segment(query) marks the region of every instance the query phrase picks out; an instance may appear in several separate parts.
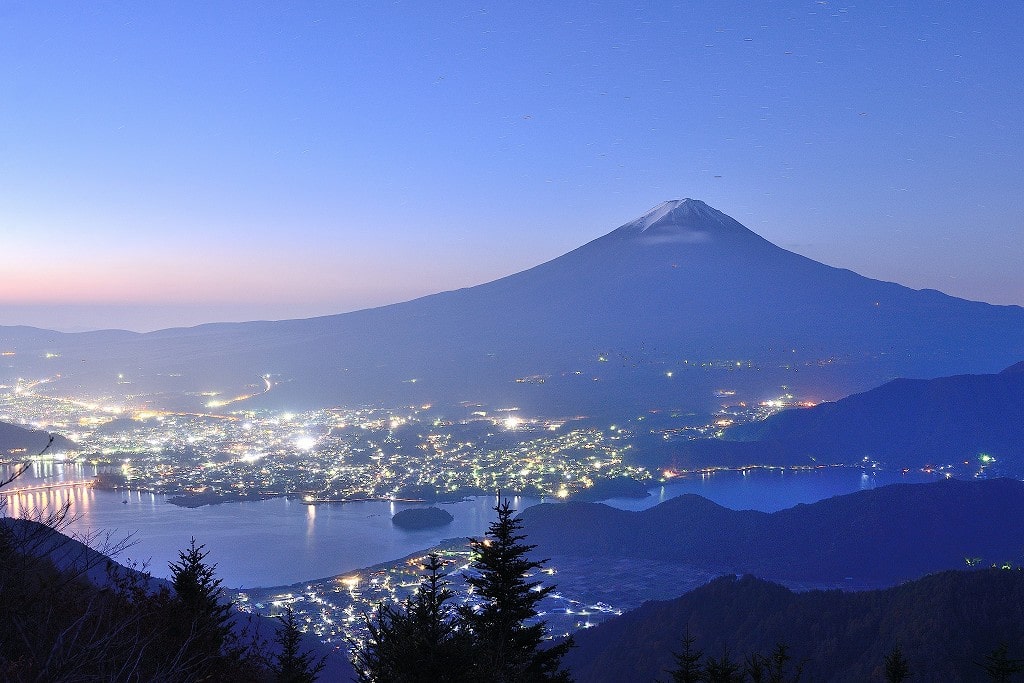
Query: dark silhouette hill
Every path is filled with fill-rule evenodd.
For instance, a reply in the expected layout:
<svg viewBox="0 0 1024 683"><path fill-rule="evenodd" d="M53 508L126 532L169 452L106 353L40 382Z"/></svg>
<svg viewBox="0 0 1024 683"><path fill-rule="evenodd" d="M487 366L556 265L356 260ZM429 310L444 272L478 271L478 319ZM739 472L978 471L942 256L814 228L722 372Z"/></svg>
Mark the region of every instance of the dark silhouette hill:
<svg viewBox="0 0 1024 683"><path fill-rule="evenodd" d="M0 595L6 600L26 597L23 591L35 587L36 593L29 593L32 608L44 613L63 613L73 622L76 618L86 622L89 611L98 612L104 600L109 600L117 592L116 587L131 584L139 587L145 594L154 595L162 588L171 589L170 582L150 575L133 566L124 566L105 553L119 554L131 546L131 538L119 538L98 534L83 539L73 538L35 520L0 517ZM278 620L232 609L229 624L242 643L257 642L265 657L276 656L282 650L273 637L281 625ZM299 647L325 659L320 681L354 681L355 673L345 655L325 645L313 633L303 633ZM124 624L116 620L101 623L84 639L91 644L113 640ZM8 669L5 651L0 657L0 679L9 680L6 676L18 668ZM94 653L86 653L80 644L68 645L72 659L77 655L92 657ZM152 619L144 619L141 638L157 639L155 633L145 633ZM29 642L33 646L46 653L44 642ZM138 618L130 612L117 615L121 619ZM222 600L227 601L231 596L225 592ZM114 657L110 652L98 657ZM83 606L81 599L83 595L88 598Z"/></svg>
<svg viewBox="0 0 1024 683"><path fill-rule="evenodd" d="M674 666L672 651L681 651L681 639L686 629L696 640L694 646L709 656L720 657L726 645L736 660L755 652L767 655L779 642L788 645L795 661L804 661L803 680L840 683L884 680L883 658L898 643L910 665L913 680L954 682L989 680L977 663L1003 642L1011 644L1011 657L1024 654L1024 571L989 570L940 572L890 589L863 592L819 591L796 593L778 585L750 576L725 576L672 601L654 601L575 635L576 646L564 659L578 683L669 680L666 670Z"/></svg>
<svg viewBox="0 0 1024 683"><path fill-rule="evenodd" d="M87 539L91 544L57 531L37 520L3 517L0 521L0 536L16 547L36 557L48 559L57 570L81 577L97 586L109 586L116 577L132 577L154 590L167 582L160 579L145 577L143 573L134 568L121 565L100 550L116 553L130 545L130 538L115 538L99 534Z"/></svg>
<svg viewBox="0 0 1024 683"><path fill-rule="evenodd" d="M1024 364L1019 363L997 374L951 376L928 380L898 379L875 389L810 408L798 408L782 411L764 420L729 428L722 439L704 440L682 444L668 457L681 467L714 465L739 466L754 463L766 464L859 463L865 458L896 468L920 468L930 465L953 464L975 469L984 464L1005 474L1024 474L1024 418ZM978 458L988 456L983 463Z"/></svg>
<svg viewBox="0 0 1024 683"><path fill-rule="evenodd" d="M775 246L703 202L688 199L665 202L638 219L549 262L493 282L388 306L315 319L206 325L141 334L114 331L62 334L23 328L0 328L0 344L16 351L7 374L42 373L53 381L38 390L140 395L165 404L192 392L218 390L224 398L253 395L248 403L294 408L344 404L453 404L465 401L567 414L627 414L660 406L704 410L718 403L713 391L724 386L757 399L776 393L780 384L815 398L832 399L872 387L898 376L920 377L996 371L1024 357L1024 308L966 301L929 290L918 291L824 265ZM264 375L269 375L274 387L264 395ZM206 397L184 398L192 407Z"/></svg>
<svg viewBox="0 0 1024 683"><path fill-rule="evenodd" d="M596 503L544 503L522 511L525 530L538 555L615 559L628 558L682 563L737 573L748 573L775 580L823 585L881 586L916 578L931 572L964 567L966 558L979 558L983 563L1024 561L1024 482L1008 479L966 481L951 479L928 484L898 484L852 493L771 513L729 510L695 494L682 495L641 512L624 511Z"/></svg>
<svg viewBox="0 0 1024 683"><path fill-rule="evenodd" d="M42 430L31 429L8 423L0 422L0 455L9 456L21 454L30 455L36 455L47 446L51 434ZM48 450L58 452L77 449L77 444L58 434L53 434L53 442Z"/></svg>

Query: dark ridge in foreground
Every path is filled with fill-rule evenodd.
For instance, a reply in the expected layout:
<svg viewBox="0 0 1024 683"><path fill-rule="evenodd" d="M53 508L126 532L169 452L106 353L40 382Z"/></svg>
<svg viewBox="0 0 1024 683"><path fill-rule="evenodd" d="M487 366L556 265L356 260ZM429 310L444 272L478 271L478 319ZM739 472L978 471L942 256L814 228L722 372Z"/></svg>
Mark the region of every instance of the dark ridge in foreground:
<svg viewBox="0 0 1024 683"><path fill-rule="evenodd" d="M194 625L176 626L182 614L180 605L172 599L172 583L118 563L105 553L121 554L131 541L102 535L85 539L96 548L57 531L53 527L32 520L0 518L0 618L0 680L213 680L187 675L188 667L204 661L187 650L201 640L187 637ZM226 682L271 681L269 663L283 651L275 635L281 627L279 620L245 613L229 602L227 593L221 593L218 602L226 606L224 626L243 650L254 649L252 659L242 650L233 654L246 657L230 675L215 678ZM321 681L354 681L354 672L346 657L321 643L312 633L299 634L299 648L325 660ZM46 517L60 528L66 528L66 517ZM176 651L184 659L170 661ZM170 671L171 678L156 674Z"/></svg>
<svg viewBox="0 0 1024 683"><path fill-rule="evenodd" d="M636 609L576 635L576 646L564 659L578 683L669 680L666 670L674 667L673 652L681 650L681 638L687 629L706 656L720 657L726 645L735 660L755 652L767 655L779 642L788 645L794 662L805 662L802 680L853 683L884 680L883 658L898 643L909 663L912 680L954 682L989 680L978 663L1003 642L1010 644L1010 657L1024 656L1024 571L990 569L977 571L951 571L933 575L889 589L850 593L835 590L795 593L779 585L750 576L725 576L672 601L651 601Z"/></svg>
<svg viewBox="0 0 1024 683"><path fill-rule="evenodd" d="M882 586L919 577L929 572L965 567L965 558L981 558L985 563L1019 561L1024 543L1024 482L1007 479L965 481L952 479L926 484L898 484L862 491L772 513L730 510L694 494L680 496L641 512L625 511L594 503L546 503L523 510L525 529L539 556L557 555L582 557L635 558L684 563L785 581L857 586Z"/></svg>

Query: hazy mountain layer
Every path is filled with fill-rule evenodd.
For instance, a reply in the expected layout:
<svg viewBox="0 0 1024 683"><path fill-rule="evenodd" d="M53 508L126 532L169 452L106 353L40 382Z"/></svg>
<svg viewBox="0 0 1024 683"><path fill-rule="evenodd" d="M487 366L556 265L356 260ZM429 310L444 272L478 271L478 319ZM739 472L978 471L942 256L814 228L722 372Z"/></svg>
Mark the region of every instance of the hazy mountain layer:
<svg viewBox="0 0 1024 683"><path fill-rule="evenodd" d="M740 425L727 430L724 438L675 444L671 452L662 452L659 466L674 465L685 469L712 465L739 466L754 464L808 465L815 462L856 464L867 458L893 468L915 468L951 464L965 471L983 469L1016 476L1024 471L1024 364L1018 364L997 374L952 376L929 380L898 379L872 390L813 407L785 410L759 422Z"/></svg>
<svg viewBox="0 0 1024 683"><path fill-rule="evenodd" d="M139 334L112 331L65 335L27 328L0 328L0 344L17 355L6 356L8 381L18 376L54 378L44 389L172 402L188 392L221 391L223 397L257 394L248 401L293 408L382 402L391 404L480 402L549 412L626 414L661 407L704 409L718 402L713 390L727 387L756 400L775 394L781 384L812 398L830 399L875 386L896 376L934 376L968 372L994 372L1024 357L1024 309L959 300L931 290L917 291L826 266L770 244L725 215L696 200L666 202L639 219L554 260L497 281L380 308L305 320L209 325ZM208 399L193 395L185 402L194 406ZM271 375L272 389L265 395L264 374Z"/></svg>

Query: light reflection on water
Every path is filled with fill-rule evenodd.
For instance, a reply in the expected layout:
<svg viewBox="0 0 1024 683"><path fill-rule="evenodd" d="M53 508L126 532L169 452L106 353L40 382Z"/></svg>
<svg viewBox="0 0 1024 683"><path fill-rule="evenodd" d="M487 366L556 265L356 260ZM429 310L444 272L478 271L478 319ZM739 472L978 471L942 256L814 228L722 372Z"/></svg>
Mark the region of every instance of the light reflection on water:
<svg viewBox="0 0 1024 683"><path fill-rule="evenodd" d="M298 500L279 498L186 509L166 503L166 496L136 491L116 492L68 486L8 496L6 515L29 515L32 510L58 506L70 498L76 520L70 529L80 535L110 531L116 539L132 533L135 544L119 557L119 561L143 563L157 576L167 576L167 565L193 536L210 550L210 560L218 564L218 574L228 587L284 585L338 574L409 555L447 538L481 536L493 518L494 498L484 497L442 506L454 516L454 522L439 529L408 531L392 526L391 516L412 505L388 502L365 502L309 506ZM756 470L685 476L652 490L652 496L640 499L614 499L607 503L623 509L642 510L684 493L697 493L729 508L771 511L890 483L934 481L935 475L888 473L863 474L854 468L810 471ZM9 487L48 484L92 478L96 467L42 462ZM541 501L529 498L514 498L512 505L518 510Z"/></svg>

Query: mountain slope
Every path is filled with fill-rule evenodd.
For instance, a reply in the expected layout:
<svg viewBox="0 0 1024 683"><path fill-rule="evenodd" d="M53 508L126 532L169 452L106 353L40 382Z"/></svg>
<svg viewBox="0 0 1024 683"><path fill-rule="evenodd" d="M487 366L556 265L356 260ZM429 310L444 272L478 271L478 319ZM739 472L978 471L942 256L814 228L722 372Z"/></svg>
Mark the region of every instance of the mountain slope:
<svg viewBox="0 0 1024 683"><path fill-rule="evenodd" d="M157 396L159 402L188 391L222 390L227 396L262 392L264 374L273 375L274 389L249 401L291 407L369 403L480 402L562 412L629 412L658 407L707 408L715 402L713 390L724 385L761 398L781 384L826 399L875 386L893 377L994 371L1024 357L1024 309L964 301L932 291L917 291L820 264L770 244L729 217L694 199L663 203L640 218L554 260L497 281L380 308L305 320L208 325L139 335L116 332L64 335L0 328L0 343L18 350L9 372L16 374L27 364L36 373L61 374L46 389Z"/></svg>
<svg viewBox="0 0 1024 683"><path fill-rule="evenodd" d="M578 683L667 680L665 670L674 667L672 652L681 650L681 638L687 629L705 655L719 657L726 645L736 660L752 652L767 654L779 643L786 643L795 662L805 661L802 680L841 682L884 680L883 658L898 642L909 662L913 680L957 682L988 680L977 663L1002 642L1012 643L1011 656L1020 656L1024 633L1024 572L986 570L974 572L942 572L887 590L846 593L838 591L798 593L753 577L724 577L674 600L653 602L575 635L577 645L564 660Z"/></svg>
<svg viewBox="0 0 1024 683"><path fill-rule="evenodd" d="M664 449L655 465L688 469L711 466L743 466L751 464L806 465L816 463L858 464L864 459L880 462L890 468L922 468L927 466L952 465L957 473L970 475L982 469L1005 476L1024 476L1024 392L1024 364L1020 363L996 374L951 376L928 380L897 379L869 391L812 407L784 410L761 421L729 427L723 437L673 444L671 451Z"/></svg>
<svg viewBox="0 0 1024 683"><path fill-rule="evenodd" d="M1024 374L1017 365L993 375L965 375L927 380L898 379L874 390L810 408L783 411L759 423L754 423L727 430L726 440L758 441L766 449L805 463L811 455L822 462L854 462L866 457L898 467L921 467L927 464L970 462L976 469L979 455L984 454L1018 468L1024 465L1024 434L1019 427L1024 421Z"/></svg>
<svg viewBox="0 0 1024 683"><path fill-rule="evenodd" d="M0 609L8 619L12 613L31 625L30 630L16 629L19 638L7 639L0 660L0 672L22 674L9 680L23 680L25 672L36 673L39 680L122 680L125 672L160 666L163 647L178 645L166 636L167 625L160 617L174 618L172 608L152 596L158 612L145 612L146 600L142 595L154 596L164 589L172 589L170 583L121 564L102 552L122 552L131 540L105 539L101 534L88 540L101 546L99 551L39 521L0 517ZM282 647L272 637L282 627L278 620L242 611L232 605L228 624L243 645L254 644L266 656L277 656ZM324 681L353 680L355 674L344 655L327 646L308 633L301 637L300 649L325 658ZM126 664L119 660L126 648L139 648ZM102 618L108 609L117 610L112 617ZM62 623L68 629L51 628L53 622ZM103 673L102 664L118 663ZM129 587L136 587L141 593L136 596ZM4 658L13 654L16 664ZM17 654L32 653L20 660ZM146 677L145 672L128 678ZM73 674L53 675L71 670Z"/></svg>
<svg viewBox="0 0 1024 683"><path fill-rule="evenodd" d="M25 455L36 455L46 448L51 434L41 430L30 429L13 424L0 422L0 456ZM53 441L48 450L52 453L76 449L76 445L65 437L53 433Z"/></svg>
<svg viewBox="0 0 1024 683"><path fill-rule="evenodd" d="M832 498L771 513L729 510L694 494L683 495L637 513L591 503L542 504L523 510L524 529L539 556L630 558L674 562L792 582L839 585L885 585L918 577L926 573L965 566L965 558L980 558L987 562L1019 561L1024 541L1024 482L1007 479L988 480L946 480L928 484L898 484Z"/></svg>

